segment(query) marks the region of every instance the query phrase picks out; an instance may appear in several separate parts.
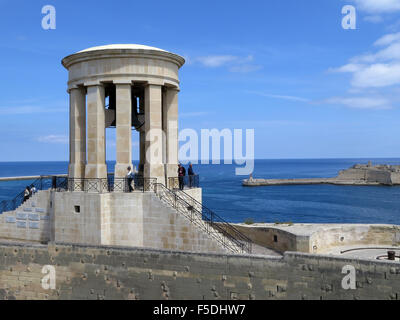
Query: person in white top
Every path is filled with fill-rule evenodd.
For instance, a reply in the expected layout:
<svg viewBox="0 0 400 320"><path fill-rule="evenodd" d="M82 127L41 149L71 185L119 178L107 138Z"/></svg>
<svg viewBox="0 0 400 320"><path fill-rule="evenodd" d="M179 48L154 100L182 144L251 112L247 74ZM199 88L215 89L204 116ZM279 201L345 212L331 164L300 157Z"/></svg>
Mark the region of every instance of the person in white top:
<svg viewBox="0 0 400 320"><path fill-rule="evenodd" d="M134 187L132 186L134 182L133 181L133 173L131 167L128 167L127 170L128 172L126 176L127 180L128 188L129 192L130 192L134 191Z"/></svg>

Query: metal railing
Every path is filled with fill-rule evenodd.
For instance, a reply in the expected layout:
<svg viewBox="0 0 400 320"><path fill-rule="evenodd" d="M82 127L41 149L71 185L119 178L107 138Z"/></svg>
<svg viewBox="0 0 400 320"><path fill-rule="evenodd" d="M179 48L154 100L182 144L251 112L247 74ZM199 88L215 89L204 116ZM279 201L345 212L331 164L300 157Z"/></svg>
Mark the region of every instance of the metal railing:
<svg viewBox="0 0 400 320"><path fill-rule="evenodd" d="M193 198L182 191L176 192L164 186L163 184L157 183L157 187L156 192L159 198L174 208L188 219L194 224L209 235L218 242L225 248L232 252L247 253L252 253L252 241L227 222L212 211Z"/></svg>
<svg viewBox="0 0 400 320"><path fill-rule="evenodd" d="M49 176L42 176L34 181L28 185L30 186L34 186L37 191L42 190L46 190L51 188L57 190L67 190L67 177ZM0 201L0 214L7 211L12 211L16 209L23 204L24 198L25 190L21 192L11 200L4 200Z"/></svg>
<svg viewBox="0 0 400 320"><path fill-rule="evenodd" d="M159 198L174 208L188 219L199 228L204 231L223 246L225 248L232 252L247 253L251 253L252 249L252 241L231 225L205 206L183 191L174 191L157 182L157 178L145 178L139 175L135 175L133 179L134 186L134 190L144 192L148 191L156 193ZM115 178L111 173L107 178L91 179L87 178L83 179L79 179L56 176L42 176L29 185L35 187L37 191L42 190L52 189L59 192L64 191L78 191L102 193L103 192L130 192L129 186L129 182L127 178ZM24 190L11 200L4 200L0 202L0 214L7 211L11 211L15 210L22 205L24 197Z"/></svg>
<svg viewBox="0 0 400 320"><path fill-rule="evenodd" d="M146 178L142 176L135 175L133 179L131 180L127 178L115 178L113 174L109 174L107 178L68 178L68 191L80 191L92 193L124 192L129 192L138 191L145 192L150 191L155 192L155 186L157 182L157 178Z"/></svg>
<svg viewBox="0 0 400 320"><path fill-rule="evenodd" d="M173 190L176 189L180 189L180 178L184 189L184 187L193 188L199 188L200 186L200 182L199 175L186 175L188 176L178 177L169 177L168 180L168 188Z"/></svg>

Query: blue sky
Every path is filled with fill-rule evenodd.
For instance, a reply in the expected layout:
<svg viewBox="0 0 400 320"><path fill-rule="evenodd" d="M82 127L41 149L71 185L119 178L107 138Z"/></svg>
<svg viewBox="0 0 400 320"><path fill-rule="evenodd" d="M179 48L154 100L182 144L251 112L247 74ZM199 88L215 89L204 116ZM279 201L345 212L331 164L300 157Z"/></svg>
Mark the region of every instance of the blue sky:
<svg viewBox="0 0 400 320"><path fill-rule="evenodd" d="M60 64L64 56L89 47L114 43L138 43L157 47L177 53L185 57L187 62L181 70L180 117L180 128L255 129L255 158L305 158L400 157L400 0L300 0L220 1L130 1L120 0L105 2L90 0L80 1L47 0L43 1L0 0L0 29L2 33L0 48L1 91L0 110L0 161L68 160L68 96L66 90L67 72ZM342 29L342 7L349 3L357 8L357 30ZM56 8L56 30L42 30L42 7L49 4ZM107 129L107 159L114 159L113 130ZM134 158L138 157L135 143Z"/></svg>

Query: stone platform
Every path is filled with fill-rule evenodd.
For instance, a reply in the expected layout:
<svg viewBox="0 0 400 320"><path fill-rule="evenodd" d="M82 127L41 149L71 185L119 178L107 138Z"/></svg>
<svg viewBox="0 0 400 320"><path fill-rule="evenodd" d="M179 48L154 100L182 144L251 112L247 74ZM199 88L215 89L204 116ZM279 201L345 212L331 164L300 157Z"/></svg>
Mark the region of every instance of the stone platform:
<svg viewBox="0 0 400 320"><path fill-rule="evenodd" d="M400 250L400 226L396 225L358 224L254 224L250 225L242 224L234 224L235 228L250 238L255 244L280 253L291 251L318 254L342 255L358 257L358 253L363 258L369 257L375 259L377 255L364 253L360 254L362 250L347 251L350 249L360 248L361 249L379 248L379 254L387 254L387 250Z"/></svg>

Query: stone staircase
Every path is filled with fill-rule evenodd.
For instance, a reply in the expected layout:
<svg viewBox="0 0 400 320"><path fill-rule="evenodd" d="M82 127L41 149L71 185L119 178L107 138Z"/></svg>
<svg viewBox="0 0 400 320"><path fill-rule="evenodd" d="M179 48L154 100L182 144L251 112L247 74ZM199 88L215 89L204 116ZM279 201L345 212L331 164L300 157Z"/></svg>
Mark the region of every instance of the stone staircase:
<svg viewBox="0 0 400 320"><path fill-rule="evenodd" d="M49 240L50 236L50 224L49 203L50 191L39 191L34 194L26 201L17 207L15 210L7 211L0 215L0 237L5 239L10 238L37 241L42 241Z"/></svg>
<svg viewBox="0 0 400 320"><path fill-rule="evenodd" d="M166 186L157 183L157 196L166 204L174 209L186 218L199 229L205 232L213 239L221 245L228 251L234 253L251 253L251 240L249 239L238 231L228 223L224 221L210 210L194 199L182 191L174 191L165 187Z"/></svg>

